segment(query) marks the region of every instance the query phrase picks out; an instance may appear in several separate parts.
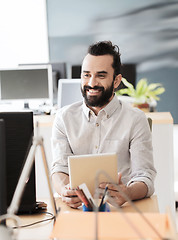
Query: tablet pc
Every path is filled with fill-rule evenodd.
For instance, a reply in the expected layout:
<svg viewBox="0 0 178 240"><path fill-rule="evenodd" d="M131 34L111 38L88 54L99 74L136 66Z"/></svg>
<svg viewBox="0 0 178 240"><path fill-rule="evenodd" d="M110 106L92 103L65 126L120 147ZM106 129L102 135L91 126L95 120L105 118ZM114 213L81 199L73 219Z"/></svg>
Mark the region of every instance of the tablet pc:
<svg viewBox="0 0 178 240"><path fill-rule="evenodd" d="M118 173L117 158L117 154L115 153L103 153L101 154L77 155L69 156L68 158L69 176L70 182L70 186L73 190L74 189L78 186L83 183L86 183L87 187L93 196L95 191L96 185L97 183L106 182L111 182L111 178L113 183L117 183L118 181ZM107 177L109 176L110 178Z"/></svg>

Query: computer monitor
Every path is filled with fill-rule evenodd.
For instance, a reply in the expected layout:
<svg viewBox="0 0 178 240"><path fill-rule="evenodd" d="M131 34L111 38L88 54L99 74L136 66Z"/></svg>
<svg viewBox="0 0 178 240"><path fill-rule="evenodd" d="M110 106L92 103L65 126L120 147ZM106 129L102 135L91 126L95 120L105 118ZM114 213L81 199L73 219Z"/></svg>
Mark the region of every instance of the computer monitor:
<svg viewBox="0 0 178 240"><path fill-rule="evenodd" d="M72 74L72 79L76 79L80 78L81 74L81 67L82 69L81 65L73 65L72 67L71 76Z"/></svg>
<svg viewBox="0 0 178 240"><path fill-rule="evenodd" d="M11 103L18 102L26 103L33 106L47 105L52 106L53 98L53 92L52 69L51 65L26 65L24 66L20 66L14 69L0 69L0 103Z"/></svg>
<svg viewBox="0 0 178 240"><path fill-rule="evenodd" d="M7 198L6 193L7 189L6 182L6 162L5 145L5 123L3 119L0 119L0 215L2 215L6 213L7 211Z"/></svg>
<svg viewBox="0 0 178 240"><path fill-rule="evenodd" d="M122 77L127 79L127 81L129 81L135 88L136 82L136 64L128 63L126 64L122 64L121 69L121 71ZM126 88L126 86L121 82L117 90L124 88Z"/></svg>
<svg viewBox="0 0 178 240"><path fill-rule="evenodd" d="M58 108L60 108L67 105L71 104L78 101L82 101L83 99L81 91L81 79L60 79L58 85Z"/></svg>
<svg viewBox="0 0 178 240"><path fill-rule="evenodd" d="M6 207L9 207L20 176L22 170L32 144L34 130L33 117L33 112L21 111L23 112L0 112L0 175L0 191L3 195L0 194L1 213L7 210ZM36 211L36 187L35 166L34 162L29 179L27 179L26 184L18 212L21 213L31 213Z"/></svg>
<svg viewBox="0 0 178 240"><path fill-rule="evenodd" d="M63 79L67 78L67 70L66 63L50 62L50 63L52 67L53 84L53 103L54 105L57 104L58 87L58 81L59 79Z"/></svg>

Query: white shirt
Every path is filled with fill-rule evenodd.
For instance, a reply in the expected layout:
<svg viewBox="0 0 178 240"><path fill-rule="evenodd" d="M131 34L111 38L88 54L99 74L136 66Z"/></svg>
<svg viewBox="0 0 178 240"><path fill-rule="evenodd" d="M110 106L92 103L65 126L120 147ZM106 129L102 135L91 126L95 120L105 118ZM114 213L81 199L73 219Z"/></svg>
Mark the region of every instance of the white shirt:
<svg viewBox="0 0 178 240"><path fill-rule="evenodd" d="M84 102L75 103L64 107L58 110L54 122L52 132L52 151L53 157L52 170L52 174L55 172L63 172L68 174L68 156L73 155L78 155L104 153L111 153L116 152L118 156L118 172L122 172L122 179L123 183L129 185L131 182L138 181L144 182L148 188L147 196L153 195L154 189L154 179L156 175L156 171L153 164L152 140L150 128L145 114L141 110L131 107L129 104L119 101L115 95L111 102L104 108L100 110L97 116L88 108Z"/></svg>

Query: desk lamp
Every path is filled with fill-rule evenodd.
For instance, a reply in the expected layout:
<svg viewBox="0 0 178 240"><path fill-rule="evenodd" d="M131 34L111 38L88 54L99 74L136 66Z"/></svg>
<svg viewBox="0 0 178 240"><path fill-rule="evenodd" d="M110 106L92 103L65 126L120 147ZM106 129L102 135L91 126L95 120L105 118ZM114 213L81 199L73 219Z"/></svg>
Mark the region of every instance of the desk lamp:
<svg viewBox="0 0 178 240"><path fill-rule="evenodd" d="M7 214L0 216L0 221L11 219L14 221L17 226L19 226L19 219L20 218L15 215L18 210L20 203L20 202L26 182L29 177L35 157L36 150L38 146L40 146L42 155L43 163L47 180L50 196L51 205L53 210L54 217L56 217L57 213L56 205L53 196L52 186L51 181L49 175L49 171L47 163L45 151L43 143L43 139L42 137L38 137L38 133L37 136L33 138L33 143L31 147L24 166L17 185L10 205L7 210ZM12 236L12 230L7 227L3 225L0 225L0 240L10 240L14 239ZM37 131L38 129L38 122L37 124Z"/></svg>

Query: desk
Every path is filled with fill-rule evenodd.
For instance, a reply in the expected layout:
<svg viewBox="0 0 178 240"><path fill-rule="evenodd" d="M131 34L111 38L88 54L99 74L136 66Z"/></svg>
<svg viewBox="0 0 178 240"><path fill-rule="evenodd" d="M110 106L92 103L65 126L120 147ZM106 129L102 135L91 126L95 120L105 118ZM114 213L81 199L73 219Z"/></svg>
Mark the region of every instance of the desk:
<svg viewBox="0 0 178 240"><path fill-rule="evenodd" d="M48 222L41 223L30 227L20 229L19 232L17 240L47 240L49 236L52 231L53 225L53 220ZM145 212L158 212L158 207L157 198L156 196L152 196L151 198L142 199L142 200L135 201L136 206L142 211ZM21 225L27 224L47 218L49 217L41 214L37 214L37 215L24 216L20 216L21 221ZM68 212L81 211L79 210L73 209L65 205L61 200L62 199L56 199L57 206L60 207L62 213L63 212L70 211ZM132 207L128 205L130 204L125 204L123 207L124 212L131 212L136 211L132 209ZM114 208L111 209L114 211ZM51 209L47 210L50 211L50 210Z"/></svg>
<svg viewBox="0 0 178 240"><path fill-rule="evenodd" d="M141 200L134 201L134 204L143 212L159 212L158 204L157 200L157 196L155 195L151 196L153 197L143 199ZM62 202L60 198L59 198L56 200L57 206L60 206L61 211L78 211L80 210L73 209L69 207L64 203ZM122 210L125 212L135 212L135 210L129 203L125 203L122 207ZM111 211L116 211L118 210L113 207L111 207Z"/></svg>

